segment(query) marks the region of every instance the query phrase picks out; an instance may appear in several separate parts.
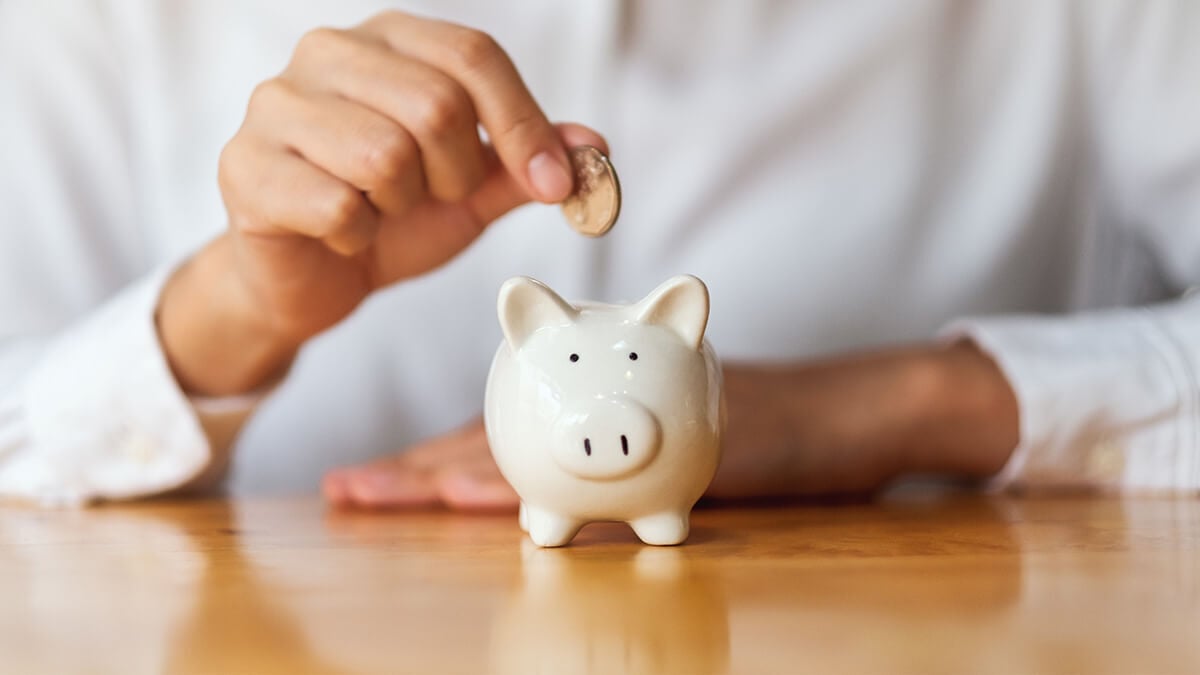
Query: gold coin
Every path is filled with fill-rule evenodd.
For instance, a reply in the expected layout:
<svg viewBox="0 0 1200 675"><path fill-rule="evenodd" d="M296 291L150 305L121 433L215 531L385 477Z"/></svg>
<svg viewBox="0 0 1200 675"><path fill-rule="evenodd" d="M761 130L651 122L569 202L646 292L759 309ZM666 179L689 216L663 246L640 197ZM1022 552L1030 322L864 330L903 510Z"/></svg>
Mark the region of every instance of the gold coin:
<svg viewBox="0 0 1200 675"><path fill-rule="evenodd" d="M569 155L574 172L575 190L562 204L562 210L569 224L577 233L591 237L598 237L607 233L616 221L620 210L621 196L617 174L608 158L597 148L587 145L570 148Z"/></svg>

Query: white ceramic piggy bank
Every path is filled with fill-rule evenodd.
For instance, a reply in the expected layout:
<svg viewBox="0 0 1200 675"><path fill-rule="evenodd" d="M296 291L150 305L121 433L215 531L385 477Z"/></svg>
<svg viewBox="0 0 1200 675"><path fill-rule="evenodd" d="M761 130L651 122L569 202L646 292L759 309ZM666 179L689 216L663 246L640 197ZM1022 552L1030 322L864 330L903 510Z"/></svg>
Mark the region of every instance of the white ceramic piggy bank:
<svg viewBox="0 0 1200 675"><path fill-rule="evenodd" d="M521 498L520 525L540 547L567 545L584 524L596 521L626 521L645 544L680 544L688 535L690 510L709 484L719 463L723 417L721 372L718 361L704 337L709 311L708 290L698 278L678 275L633 305L569 304L539 281L523 277L508 280L501 289L497 306L504 339L495 356L487 384L485 418L488 440L499 468Z"/></svg>

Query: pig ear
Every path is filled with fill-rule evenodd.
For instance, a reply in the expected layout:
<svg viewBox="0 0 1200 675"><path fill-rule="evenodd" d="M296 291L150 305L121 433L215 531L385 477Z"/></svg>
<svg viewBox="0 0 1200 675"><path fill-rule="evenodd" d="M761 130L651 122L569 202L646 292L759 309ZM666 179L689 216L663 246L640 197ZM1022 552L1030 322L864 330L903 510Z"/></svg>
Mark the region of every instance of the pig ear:
<svg viewBox="0 0 1200 675"><path fill-rule="evenodd" d="M709 297L707 287L700 279L689 275L680 275L672 278L662 284L634 306L636 320L643 323L660 325L672 330L688 345L694 349L699 349L703 339L709 314Z"/></svg>
<svg viewBox="0 0 1200 675"><path fill-rule="evenodd" d="M505 282L501 288L498 300L498 312L500 324L506 340L513 349L519 349L534 332L542 327L571 324L578 315L578 310L564 300L543 283L528 277L515 277Z"/></svg>

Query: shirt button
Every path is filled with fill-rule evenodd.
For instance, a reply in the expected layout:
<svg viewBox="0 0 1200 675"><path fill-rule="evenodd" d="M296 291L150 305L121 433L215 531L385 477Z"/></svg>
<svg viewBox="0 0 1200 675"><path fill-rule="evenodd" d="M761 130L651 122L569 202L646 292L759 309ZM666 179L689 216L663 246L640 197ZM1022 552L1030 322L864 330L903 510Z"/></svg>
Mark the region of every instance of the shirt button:
<svg viewBox="0 0 1200 675"><path fill-rule="evenodd" d="M1095 479L1114 481L1120 478L1125 468L1125 458L1121 448L1114 441L1104 441L1094 446L1088 457L1086 470L1089 476Z"/></svg>

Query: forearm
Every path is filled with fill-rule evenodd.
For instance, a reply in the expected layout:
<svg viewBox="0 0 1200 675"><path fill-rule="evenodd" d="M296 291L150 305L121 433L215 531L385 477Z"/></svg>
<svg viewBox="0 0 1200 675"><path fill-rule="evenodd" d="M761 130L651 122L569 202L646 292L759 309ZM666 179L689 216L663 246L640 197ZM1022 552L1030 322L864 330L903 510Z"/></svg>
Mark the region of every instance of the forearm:
<svg viewBox="0 0 1200 675"><path fill-rule="evenodd" d="M917 359L924 362L912 383L914 407L907 421L898 423L895 441L899 472L933 473L975 478L989 477L1001 470L1019 442L1018 402L1015 393L997 364L972 342L964 340L951 345L919 349Z"/></svg>
<svg viewBox="0 0 1200 675"><path fill-rule="evenodd" d="M905 473L939 473L965 477L987 477L998 471L1016 446L1018 435L1017 406L1014 395L997 367L970 342L946 346L921 346L845 356L787 366L748 366L729 363L725 370L725 389L729 413L725 461L709 494L720 497L872 491Z"/></svg>
<svg viewBox="0 0 1200 675"><path fill-rule="evenodd" d="M233 246L229 236L222 236L212 242L172 275L163 289L156 315L156 322L160 340L169 364L182 390L191 395L210 396L236 395L255 390L279 375L290 363L298 347L296 342L283 337L274 328L234 273Z"/></svg>

